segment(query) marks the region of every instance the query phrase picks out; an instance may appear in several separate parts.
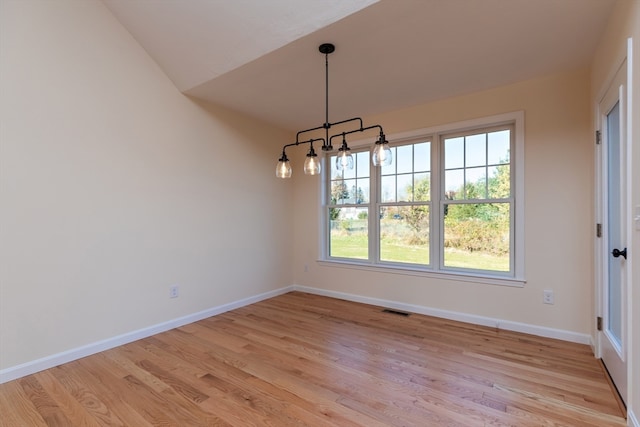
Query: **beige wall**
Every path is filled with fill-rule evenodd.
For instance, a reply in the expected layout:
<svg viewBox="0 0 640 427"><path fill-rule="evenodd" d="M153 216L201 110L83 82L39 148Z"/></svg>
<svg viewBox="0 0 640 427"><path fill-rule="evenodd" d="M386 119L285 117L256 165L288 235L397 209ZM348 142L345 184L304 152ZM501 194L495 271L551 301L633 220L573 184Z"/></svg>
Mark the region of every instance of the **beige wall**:
<svg viewBox="0 0 640 427"><path fill-rule="evenodd" d="M511 85L467 96L436 102L367 119L366 123L381 123L389 134L520 110L525 110L526 238L526 285L521 288L420 277L330 266L315 263L319 256L318 230L312 228L318 214L318 181L307 177L294 180L294 194L297 222L294 257L294 281L301 285L462 313L500 319L589 335L592 321L592 221L593 141L590 129L589 70L581 70ZM543 305L543 289L555 290L555 305ZM304 272L304 264L309 265L309 272Z"/></svg>
<svg viewBox="0 0 640 427"><path fill-rule="evenodd" d="M592 105L596 104L598 95L606 88L609 79L626 54L628 37L633 38L632 65L632 94L631 98L633 127L632 132L632 171L631 188L632 195L631 210L640 205L640 0L619 0L609 20L607 30L601 41L593 61L592 86ZM640 421L640 239L640 232L636 230L632 232L632 241L628 243L632 261L629 320L630 330L630 353L628 359L630 367L628 398L628 411L630 415L635 417L636 421Z"/></svg>
<svg viewBox="0 0 640 427"><path fill-rule="evenodd" d="M0 12L0 64L0 365L0 370L104 339L290 285L290 242L284 239L290 218L291 183L275 179L275 165L282 141L291 140L291 135L214 106L205 107L180 94L171 82L99 1L85 0L2 0ZM180 284L180 298L169 300L168 291L171 284Z"/></svg>

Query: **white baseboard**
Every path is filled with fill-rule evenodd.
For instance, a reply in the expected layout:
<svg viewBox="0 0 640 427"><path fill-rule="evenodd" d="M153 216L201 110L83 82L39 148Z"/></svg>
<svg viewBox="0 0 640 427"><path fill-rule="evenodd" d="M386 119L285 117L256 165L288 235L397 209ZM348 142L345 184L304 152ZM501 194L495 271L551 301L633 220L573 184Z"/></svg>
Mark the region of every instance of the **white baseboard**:
<svg viewBox="0 0 640 427"><path fill-rule="evenodd" d="M486 317L381 299L316 288L297 285L292 285L195 313L158 324L86 345L19 365L0 370L0 384L100 352L163 332L216 315L296 290L304 292L357 302L381 306L394 309L480 325L584 344L593 345L590 335L493 318ZM640 427L634 417L634 427ZM633 416L632 412L629 417Z"/></svg>
<svg viewBox="0 0 640 427"><path fill-rule="evenodd" d="M219 306L178 318L148 327L86 345L19 365L0 370L0 384L10 381L47 369L103 351L182 326L191 323L254 303L293 291L294 286L289 286Z"/></svg>
<svg viewBox="0 0 640 427"><path fill-rule="evenodd" d="M499 319L463 313L416 305L381 299L310 287L294 285L294 290L346 300L385 307L403 311L432 316L484 326L556 339L583 344L591 345L592 340L590 335L569 331L522 323Z"/></svg>
<svg viewBox="0 0 640 427"><path fill-rule="evenodd" d="M629 412L628 410L627 416L628 426L631 427L640 427L640 423L632 410L630 410Z"/></svg>

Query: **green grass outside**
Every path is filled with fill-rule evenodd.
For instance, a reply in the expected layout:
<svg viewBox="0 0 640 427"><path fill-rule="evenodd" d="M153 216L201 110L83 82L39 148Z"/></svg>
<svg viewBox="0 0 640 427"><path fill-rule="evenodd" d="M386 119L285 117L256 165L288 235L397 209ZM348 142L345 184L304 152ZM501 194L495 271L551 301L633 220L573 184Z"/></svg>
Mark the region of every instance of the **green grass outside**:
<svg viewBox="0 0 640 427"><path fill-rule="evenodd" d="M354 233L351 235L336 235L332 234L330 245L330 255L333 257L338 257L362 259L368 259L368 242L367 235L363 233Z"/></svg>
<svg viewBox="0 0 640 427"><path fill-rule="evenodd" d="M445 266L449 267L466 268L484 270L505 272L509 271L509 255L499 256L478 252L466 252L447 248L445 251Z"/></svg>
<svg viewBox="0 0 640 427"><path fill-rule="evenodd" d="M429 249L427 245L422 246L418 245L410 245L392 241L387 241L383 240L380 247L382 261L399 262L419 264L429 264Z"/></svg>
<svg viewBox="0 0 640 427"><path fill-rule="evenodd" d="M450 267L467 268L492 271L509 271L509 255L501 256L477 252L466 252L453 249L445 249L445 266ZM331 236L331 256L338 257L361 259L368 259L368 247L366 233L353 233L349 235L336 233ZM381 255L382 261L400 262L418 264L428 263L429 258L429 248L423 246L402 244L391 241L382 241Z"/></svg>

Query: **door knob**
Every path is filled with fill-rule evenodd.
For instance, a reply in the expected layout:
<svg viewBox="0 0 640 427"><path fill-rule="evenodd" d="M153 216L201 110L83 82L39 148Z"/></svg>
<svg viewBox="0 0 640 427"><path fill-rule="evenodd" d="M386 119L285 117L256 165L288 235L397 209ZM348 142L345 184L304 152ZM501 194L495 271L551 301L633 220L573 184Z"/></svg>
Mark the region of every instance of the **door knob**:
<svg viewBox="0 0 640 427"><path fill-rule="evenodd" d="M622 250L615 248L612 252L613 257L617 258L620 256L625 257L623 258L627 259L627 248L625 248Z"/></svg>

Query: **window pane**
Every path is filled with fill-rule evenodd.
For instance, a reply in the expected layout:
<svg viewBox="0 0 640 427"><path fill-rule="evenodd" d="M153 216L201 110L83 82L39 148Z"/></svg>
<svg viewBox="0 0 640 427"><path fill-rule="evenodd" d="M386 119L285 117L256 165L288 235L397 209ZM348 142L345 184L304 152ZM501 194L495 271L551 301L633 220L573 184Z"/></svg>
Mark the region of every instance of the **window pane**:
<svg viewBox="0 0 640 427"><path fill-rule="evenodd" d="M330 230L329 255L332 257L338 257L364 259L368 259L368 208L329 208Z"/></svg>
<svg viewBox="0 0 640 427"><path fill-rule="evenodd" d="M338 171L336 167L335 166L336 156L332 156L330 157L330 161L331 169L330 167L331 175L331 180L334 180L342 178L343 173L342 172L344 171Z"/></svg>
<svg viewBox="0 0 640 427"><path fill-rule="evenodd" d="M506 198L510 197L510 166L508 165L494 166L488 168L488 174L489 178L488 185L488 198Z"/></svg>
<svg viewBox="0 0 640 427"><path fill-rule="evenodd" d="M355 164L354 167L351 169L344 168L343 173L344 179L351 179L356 177L356 173L357 167ZM333 168L335 168L335 159L334 162L332 165Z"/></svg>
<svg viewBox="0 0 640 427"><path fill-rule="evenodd" d="M365 203L369 203L369 178L365 178L363 179L358 179L357 181L356 202L354 203L360 204Z"/></svg>
<svg viewBox="0 0 640 427"><path fill-rule="evenodd" d="M381 202L392 202L396 201L396 179L395 174L391 176L383 176L381 179Z"/></svg>
<svg viewBox="0 0 640 427"><path fill-rule="evenodd" d="M369 151L362 151L364 152L359 152L354 155L355 165L357 172L357 177L360 178L370 177L370 168Z"/></svg>
<svg viewBox="0 0 640 427"><path fill-rule="evenodd" d="M430 201L430 174L426 172L424 173L416 173L414 176L413 201Z"/></svg>
<svg viewBox="0 0 640 427"><path fill-rule="evenodd" d="M449 169L460 168L464 167L464 138L461 137L457 138L453 138L445 139L445 169Z"/></svg>
<svg viewBox="0 0 640 427"><path fill-rule="evenodd" d="M429 265L429 206L396 206L394 207L382 207L380 213L380 261L396 262Z"/></svg>
<svg viewBox="0 0 640 427"><path fill-rule="evenodd" d="M396 155L394 158L397 163L396 173L411 173L413 170L413 146L411 145L398 146L396 150Z"/></svg>
<svg viewBox="0 0 640 427"><path fill-rule="evenodd" d="M465 138L465 151L466 155L465 159L466 167L480 166L486 164L486 134L482 133L484 134L472 135Z"/></svg>
<svg viewBox="0 0 640 427"><path fill-rule="evenodd" d="M365 178L363 179L346 179L342 181L344 186L344 191L346 191L341 194L348 196L340 202L335 204L354 204L369 203L369 178Z"/></svg>
<svg viewBox="0 0 640 427"><path fill-rule="evenodd" d="M505 203L485 204L444 204L444 266L449 267L506 272L510 271L510 205Z"/></svg>
<svg viewBox="0 0 640 427"><path fill-rule="evenodd" d="M397 161L396 160L397 158L396 147L390 147L390 148L392 155L392 162L390 165L384 166L381 167L381 174L384 175L394 174L396 170Z"/></svg>
<svg viewBox="0 0 640 427"><path fill-rule="evenodd" d="M466 170L466 176L465 199L482 199L486 198L486 167L481 167L479 168L471 168Z"/></svg>
<svg viewBox="0 0 640 427"><path fill-rule="evenodd" d="M330 204L342 204L347 203L346 200L348 199L349 195L348 189L343 181L332 181L331 185Z"/></svg>
<svg viewBox="0 0 640 427"><path fill-rule="evenodd" d="M356 203L355 197L356 199L356 180L354 179L350 179L348 180L346 179L343 181L347 192L347 197L343 203L354 204Z"/></svg>
<svg viewBox="0 0 640 427"><path fill-rule="evenodd" d="M430 142L425 142L423 143L419 143L414 145L414 172L430 171Z"/></svg>
<svg viewBox="0 0 640 427"><path fill-rule="evenodd" d="M488 134L488 164L500 164L509 163L510 159L509 155L510 153L510 130L504 130L496 132L492 132Z"/></svg>
<svg viewBox="0 0 640 427"><path fill-rule="evenodd" d="M407 174L403 175L397 175L397 197L398 201L412 201L413 174Z"/></svg>
<svg viewBox="0 0 640 427"><path fill-rule="evenodd" d="M464 198L463 188L464 180L464 170L451 170L445 172L445 198L451 200Z"/></svg>

